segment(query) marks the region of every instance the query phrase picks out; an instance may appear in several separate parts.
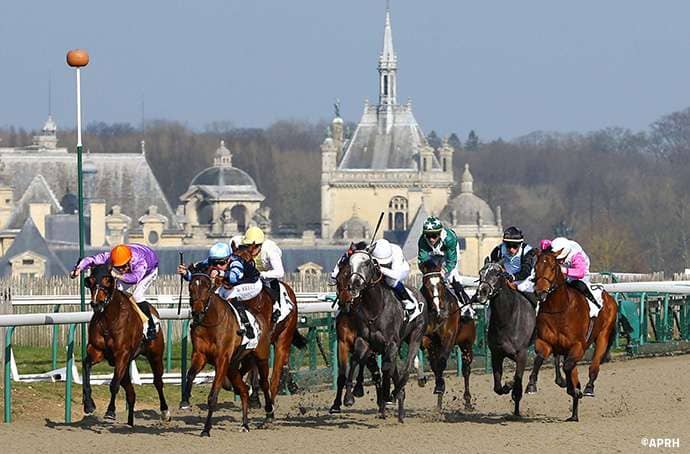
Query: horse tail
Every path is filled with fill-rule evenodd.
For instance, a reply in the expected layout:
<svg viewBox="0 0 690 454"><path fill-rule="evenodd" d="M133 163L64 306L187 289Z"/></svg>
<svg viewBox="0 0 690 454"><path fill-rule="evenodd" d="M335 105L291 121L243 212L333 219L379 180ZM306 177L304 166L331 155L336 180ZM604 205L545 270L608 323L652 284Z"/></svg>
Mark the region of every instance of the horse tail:
<svg viewBox="0 0 690 454"><path fill-rule="evenodd" d="M292 341L292 345L301 350L307 347L308 343L307 339L301 334L297 328L295 328L293 335Z"/></svg>
<svg viewBox="0 0 690 454"><path fill-rule="evenodd" d="M617 314L613 324L613 326L610 332L606 349L604 355L602 359L602 363L606 363L606 362L610 361L610 351L615 341L617 333L618 327L618 319ZM617 302L613 298L609 296L614 302L614 305L617 305Z"/></svg>

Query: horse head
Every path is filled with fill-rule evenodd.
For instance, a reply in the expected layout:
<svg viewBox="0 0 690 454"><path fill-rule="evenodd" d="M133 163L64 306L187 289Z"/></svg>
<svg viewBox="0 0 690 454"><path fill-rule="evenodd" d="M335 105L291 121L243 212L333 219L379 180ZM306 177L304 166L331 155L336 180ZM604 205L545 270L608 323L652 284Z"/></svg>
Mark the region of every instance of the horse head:
<svg viewBox="0 0 690 454"><path fill-rule="evenodd" d="M482 268L479 273L479 284L476 293L476 298L480 304L487 304L496 294L499 288L504 284L505 278L505 271L502 265L498 263L487 262Z"/></svg>
<svg viewBox="0 0 690 454"><path fill-rule="evenodd" d="M377 261L372 257L368 251L364 250L358 250L353 252L349 259L350 274L348 282L348 290L351 294L352 300L356 300L364 289L377 283L381 278L381 273L378 267Z"/></svg>
<svg viewBox="0 0 690 454"><path fill-rule="evenodd" d="M89 276L85 278L85 284L90 289L91 297L90 305L95 312L102 312L111 300L115 289L115 280L111 273L112 267L108 264L103 264L91 268Z"/></svg>
<svg viewBox="0 0 690 454"><path fill-rule="evenodd" d="M559 263L554 252L550 250L543 250L538 252L537 256L537 260L534 268L535 272L535 294L540 303L544 303L550 294L554 292L565 280Z"/></svg>
<svg viewBox="0 0 690 454"><path fill-rule="evenodd" d="M430 259L424 262L420 266L420 270L423 274L422 282L423 292L425 297L428 301L432 302L431 307L437 316L441 318L447 317L448 313L448 305L446 299L446 291L443 273L443 266L445 257L441 255L433 255Z"/></svg>
<svg viewBox="0 0 690 454"><path fill-rule="evenodd" d="M189 294L191 311L193 322L198 325L202 322L209 308L214 291L214 281L207 273L197 272L192 274L189 286Z"/></svg>

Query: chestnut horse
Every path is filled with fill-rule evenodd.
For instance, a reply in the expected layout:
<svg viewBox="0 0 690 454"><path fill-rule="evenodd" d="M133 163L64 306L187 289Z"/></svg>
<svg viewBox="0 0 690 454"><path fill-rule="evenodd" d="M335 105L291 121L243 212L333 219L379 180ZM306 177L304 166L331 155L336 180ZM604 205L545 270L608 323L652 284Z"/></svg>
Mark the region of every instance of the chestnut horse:
<svg viewBox="0 0 690 454"><path fill-rule="evenodd" d="M464 381L464 400L465 408L472 408L469 380L473 355L473 347L476 337L476 327L473 319L461 316L461 307L456 297L445 284L443 276L443 266L444 256L432 256L432 258L420 265L420 270L423 274L421 291L427 302L429 309L429 318L422 346L429 353L429 361L435 376L435 385L434 392L437 396L437 409L441 412L443 396L445 392L445 382L443 376L449 356L456 345L460 347L462 354L462 370ZM418 384L423 387L426 380L420 379ZM419 374L421 378L421 364Z"/></svg>
<svg viewBox="0 0 690 454"><path fill-rule="evenodd" d="M248 431L249 388L243 380L244 373L255 365L258 367L261 387L265 398L266 423L273 420L273 406L269 388L268 375L268 368L272 306L269 296L264 292L244 303L256 318L260 328L258 344L254 350L247 350L242 344L242 337L239 333L240 325L230 305L216 294L217 285L211 277L203 273L193 273L189 285L190 302L193 322L191 328L191 336L193 348L190 367L187 374L183 396L180 408L190 408L189 399L194 379L207 363L214 365L215 375L208 398L208 414L201 436L209 436L212 424L212 414L216 407L221 386L227 389L231 387L240 395L242 408L242 431Z"/></svg>
<svg viewBox="0 0 690 454"><path fill-rule="evenodd" d="M146 357L151 367L154 377L153 381L158 393L162 420L166 422L170 420L170 415L163 391L163 362L164 342L162 330L158 331L155 338L147 343L144 337L144 324L133 306L131 296L116 288L109 264L92 267L90 276L86 278L86 285L90 288L91 298L90 304L94 312L88 327L88 335L87 354L83 361L83 408L86 415L92 414L95 410L90 383L91 367L105 359L115 369L110 385L111 398L105 415L107 419L115 420L116 416L115 400L120 386L125 390L128 409L128 425L134 426L134 409L136 397L130 374L130 364L140 353ZM156 309L147 302L144 302L145 309L158 316Z"/></svg>
<svg viewBox="0 0 690 454"><path fill-rule="evenodd" d="M334 402L330 409L331 414L340 413L343 402L342 392L346 389L344 401L345 406L353 406L356 397L363 397L364 393L363 385L364 377L364 366L350 361L350 356L354 351L354 346L357 335L354 315L351 311L352 296L348 289L348 281L350 273L349 260L341 260L336 280L336 288L339 310L335 321L338 344L338 374L336 394ZM375 385L379 390L381 376L375 355L371 354L366 365L370 372ZM352 377L354 370L358 366L358 373L353 390L351 380L345 377ZM352 244L348 252L356 250L358 245ZM348 374L348 364L352 371ZM366 247L365 243L359 249Z"/></svg>
<svg viewBox="0 0 690 454"><path fill-rule="evenodd" d="M529 392L535 392L539 369L546 358L551 354L565 356L563 367L566 379L566 391L572 398L572 414L568 421L578 421L578 404L583 395L576 367L591 344L596 345L589 371L589 380L585 388L584 396L594 396L594 384L599 372L600 364L607 354L614 340L618 308L614 299L607 293L603 291L603 306L595 320L589 318L589 307L586 297L579 291L567 284L555 254L550 251L540 251L537 256L537 262L535 266L535 292L540 302L540 308L537 317L537 335L535 345L536 356L528 387Z"/></svg>

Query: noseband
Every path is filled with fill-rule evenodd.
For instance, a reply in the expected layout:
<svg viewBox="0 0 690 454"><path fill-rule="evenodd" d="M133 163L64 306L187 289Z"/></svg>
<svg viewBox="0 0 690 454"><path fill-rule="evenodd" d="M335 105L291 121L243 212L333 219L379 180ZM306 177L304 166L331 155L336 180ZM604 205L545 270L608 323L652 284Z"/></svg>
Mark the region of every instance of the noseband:
<svg viewBox="0 0 690 454"><path fill-rule="evenodd" d="M208 296L204 302L203 309L199 312L192 312L192 315L199 314L198 319L198 325L202 322L208 311L210 306L211 299L213 292L213 280L208 274L204 273L193 273L191 276L191 281L193 281L195 277L200 277L205 279L203 280L208 280L210 284ZM190 307L192 303L192 298L190 294ZM195 282L199 282L198 280Z"/></svg>
<svg viewBox="0 0 690 454"><path fill-rule="evenodd" d="M535 283L535 288L539 280L543 280L547 282L549 286L546 291L546 298L558 289L559 285L554 282L551 281L545 277L541 276L536 278Z"/></svg>
<svg viewBox="0 0 690 454"><path fill-rule="evenodd" d="M373 287L379 283L383 278L383 274L373 261L371 255L365 252L360 251L356 251L353 255L358 253L361 254L366 254L368 258L368 262L374 267L377 276L374 280L370 282L362 273L358 272L353 272L350 266L350 277L348 280L348 289L352 294L352 290L350 287L349 282L352 277L355 276L359 277L364 283L364 287L360 291L357 297L352 296L352 302L359 299L363 290Z"/></svg>
<svg viewBox="0 0 690 454"><path fill-rule="evenodd" d="M107 287L105 287L99 284L96 284L94 290L94 301L90 304L95 312L103 312L112 299L113 292L109 292ZM106 297L102 302L98 302L96 298L97 298L98 294L101 290L105 293Z"/></svg>

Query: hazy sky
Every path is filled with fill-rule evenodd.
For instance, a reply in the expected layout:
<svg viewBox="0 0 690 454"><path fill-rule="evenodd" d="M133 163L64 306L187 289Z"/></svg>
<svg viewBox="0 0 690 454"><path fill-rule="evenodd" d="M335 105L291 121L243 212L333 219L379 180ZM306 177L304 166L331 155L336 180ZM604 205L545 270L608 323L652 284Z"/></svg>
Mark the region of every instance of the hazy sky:
<svg viewBox="0 0 690 454"><path fill-rule="evenodd" d="M266 126L274 120L288 118L315 120L331 117L333 98L340 97L345 120L358 121L365 98L377 100L376 62L382 45L385 0L214 0L178 1L167 0L69 1L7 0L0 10L0 125L40 126L47 114L48 78L52 78L52 109L59 126L74 125L74 77L63 61L69 48L86 47L93 57L83 76L85 121L128 122L140 124L142 93L147 117L181 120L198 129L213 121L228 121L238 126ZM426 133L433 129L445 134L455 131L465 137L470 129L476 129L482 138L514 137L536 130L583 131L617 125L639 130L663 114L690 106L690 2L686 0L473 1L451 0L392 0L393 36L399 59L399 101L412 98L417 119Z"/></svg>

